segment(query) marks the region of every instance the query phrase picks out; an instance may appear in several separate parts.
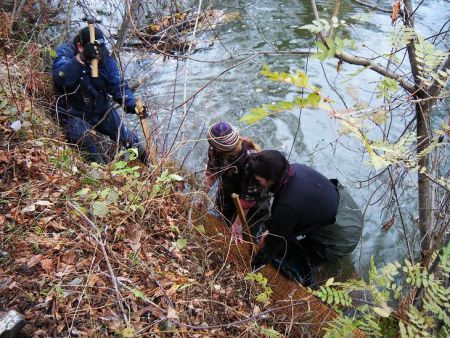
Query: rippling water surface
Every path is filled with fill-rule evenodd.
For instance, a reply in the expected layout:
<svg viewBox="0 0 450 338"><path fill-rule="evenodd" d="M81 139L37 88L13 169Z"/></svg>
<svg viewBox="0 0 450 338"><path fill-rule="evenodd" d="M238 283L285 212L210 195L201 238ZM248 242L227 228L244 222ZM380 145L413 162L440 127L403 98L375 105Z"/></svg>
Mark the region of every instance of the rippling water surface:
<svg viewBox="0 0 450 338"><path fill-rule="evenodd" d="M207 143L204 139L207 126L221 119L227 120L242 129L242 134L252 137L266 149L277 149L289 154L291 162L303 162L315 168L330 178L336 177L351 188L352 194L360 205L365 208L371 195L376 194L375 185L361 188L358 182L366 180L371 171L359 142L339 134L339 126L325 111L304 109L301 113L298 109L265 119L256 125L248 126L238 121L252 107L282 99L290 99L301 93L295 88L270 82L259 74L262 65L267 64L275 71L294 71L299 69L305 71L313 84L322 88L322 93L333 98L336 108L342 109L344 105L334 90L340 93L349 108L358 100L363 100L376 107L379 103L373 91L381 77L368 69L350 80L350 74L361 68L345 64L339 73L336 72L337 60L326 60L322 67L317 59L286 53L290 51L308 50L312 45L312 37L299 27L312 21L312 12L308 1L270 1L266 0L246 1L223 1L203 2L204 9L209 4L233 19L222 21L197 33L197 41L189 61L164 58L160 55L136 53L125 53L127 76L144 78L144 85L138 90L158 110L158 118L152 125L159 126L158 147L168 149L172 147L175 134L179 137L172 150L181 161L188 154L185 165L194 170L201 170L205 162ZM354 39L358 46L358 54L368 56L390 52L392 24L389 15L367 10L349 0L343 1L339 15L340 19L345 19L348 25L344 32L345 37ZM380 206L374 205L366 208L362 247L356 250L353 257L356 267L365 270L373 254L379 262L390 262L403 256L405 251L399 230L393 229L386 234L381 228L384 221ZM438 30L450 12L449 1L425 1L417 12L416 22L418 31L425 35ZM333 11L334 1L317 1L319 10L328 19ZM392 135L400 133L409 119L395 118L392 124ZM407 194L403 200L402 208L417 209L415 197ZM194 94L196 98L183 107L172 109ZM386 8L391 5L391 1L370 1ZM182 128L178 131L179 121L184 121ZM130 121L136 126L137 121Z"/></svg>

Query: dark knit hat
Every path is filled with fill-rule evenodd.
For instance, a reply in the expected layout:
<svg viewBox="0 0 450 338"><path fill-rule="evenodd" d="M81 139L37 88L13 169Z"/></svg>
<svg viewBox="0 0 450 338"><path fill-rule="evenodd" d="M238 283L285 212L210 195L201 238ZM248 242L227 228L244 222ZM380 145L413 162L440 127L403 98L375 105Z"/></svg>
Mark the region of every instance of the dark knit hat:
<svg viewBox="0 0 450 338"><path fill-rule="evenodd" d="M83 46L90 42L90 37L89 26L82 28L74 38L74 42L75 46L78 42ZM95 27L95 39L99 45L104 45L106 41L105 41L103 32L99 29L100 28Z"/></svg>
<svg viewBox="0 0 450 338"><path fill-rule="evenodd" d="M233 150L237 145L239 141L239 133L237 129L230 124L226 122L222 121L214 124L209 128L208 135L208 142L215 148L221 151L225 151L225 152Z"/></svg>

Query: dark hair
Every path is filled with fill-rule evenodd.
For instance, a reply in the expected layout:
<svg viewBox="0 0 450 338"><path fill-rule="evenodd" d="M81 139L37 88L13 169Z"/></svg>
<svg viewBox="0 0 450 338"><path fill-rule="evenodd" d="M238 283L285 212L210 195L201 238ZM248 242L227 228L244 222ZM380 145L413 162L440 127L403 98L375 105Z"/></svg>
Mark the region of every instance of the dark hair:
<svg viewBox="0 0 450 338"><path fill-rule="evenodd" d="M289 163L284 155L280 152L276 150L265 150L258 153L251 155L249 162L249 167L251 174L260 176L268 180L272 180L277 187L280 184L283 178L289 167Z"/></svg>
<svg viewBox="0 0 450 338"><path fill-rule="evenodd" d="M74 38L73 41L74 45L76 46L78 42L83 46L90 42L90 38L89 27L83 27ZM105 43L104 35L102 31L97 27L95 27L95 39L100 45L104 45Z"/></svg>

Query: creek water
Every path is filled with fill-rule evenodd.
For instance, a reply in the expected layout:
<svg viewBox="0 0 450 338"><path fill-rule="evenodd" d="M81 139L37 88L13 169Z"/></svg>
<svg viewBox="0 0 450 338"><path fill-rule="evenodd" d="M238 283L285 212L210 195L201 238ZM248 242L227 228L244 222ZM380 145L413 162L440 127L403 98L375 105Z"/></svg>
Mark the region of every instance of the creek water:
<svg viewBox="0 0 450 338"><path fill-rule="evenodd" d="M327 112L319 109L296 109L269 117L250 127L239 119L252 108L262 104L291 99L302 95L298 88L269 81L258 73L265 63L277 71L292 71L301 70L307 73L312 84L321 88L321 93L333 99L335 109L350 107L363 100L371 107L381 106L383 102L373 94L382 77L367 69L358 75L350 76L361 67L346 65L337 73L337 59L328 59L322 65L319 60L288 52L314 50L312 35L299 27L312 22L312 10L309 1L282 0L276 1L267 0L247 1L225 0L203 3L202 9L209 7L223 11L225 18L197 32L190 59L165 57L161 54L128 51L123 53L125 71L128 78L139 78L144 82L138 91L157 112L151 124L156 129L158 149L168 151L191 170L200 172L205 166L207 145L205 134L209 125L220 120L226 120L241 128L241 134L252 138L265 149L277 149L288 155L291 162L301 162L313 167L330 178L337 178L350 189L352 195L365 212L365 222L362 240L351 259L357 271L366 271L373 255L378 266L405 257L406 249L399 220L387 233L381 229L383 223L391 217L392 212L383 213L383 206L374 202L384 193L379 187L388 183L384 175L368 186L365 181L377 172L368 164L368 158L359 140L339 133L339 123L331 118ZM352 1L344 0L341 6L338 17L349 25L337 33L354 40L357 47L355 54L374 57L390 51L392 26L389 14L368 10ZM424 2L417 11L416 26L419 33L427 36L437 32L450 13L450 1L437 0ZM414 186L416 177L406 177L403 182L403 193L400 209L412 218L406 220L409 234L414 234L413 220L417 215L417 203ZM390 135L393 139L400 134L411 119L411 115L405 118L393 112ZM325 20L331 17L335 1L317 1L319 11ZM391 6L391 1L373 1L369 3L387 8ZM138 121L128 118L128 123L138 129ZM186 105L173 109L190 98ZM191 4L195 13L198 2Z"/></svg>

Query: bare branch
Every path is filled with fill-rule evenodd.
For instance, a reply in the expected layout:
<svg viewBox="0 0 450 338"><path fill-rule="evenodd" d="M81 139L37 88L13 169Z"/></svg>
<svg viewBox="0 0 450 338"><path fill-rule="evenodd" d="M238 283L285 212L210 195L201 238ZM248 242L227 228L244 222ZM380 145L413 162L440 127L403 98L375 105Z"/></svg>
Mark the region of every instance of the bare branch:
<svg viewBox="0 0 450 338"><path fill-rule="evenodd" d="M334 11L332 16L335 17L337 17L339 13L341 2L340 0L336 0ZM334 25L330 25L330 27L329 31L327 35L328 38L332 38L334 33Z"/></svg>
<svg viewBox="0 0 450 338"><path fill-rule="evenodd" d="M93 233L89 232L90 234L100 247L102 252L109 271L110 278L112 282L116 295L117 299L117 303L120 309L125 323L128 327L130 322L127 315L122 302L123 298L120 292L115 274L107 254L105 242L101 240L96 236L94 235L98 230L97 226L78 208L70 202L67 204L78 213L90 226L94 232ZM80 226L84 228L81 224Z"/></svg>
<svg viewBox="0 0 450 338"><path fill-rule="evenodd" d="M127 34L132 20L138 15L138 11L141 4L141 0L131 0L131 4L128 0L126 3L126 9L122 24L120 28L114 49L114 55L116 59L118 59L118 55L123 45L125 38Z"/></svg>
<svg viewBox="0 0 450 338"><path fill-rule="evenodd" d="M343 52L341 53L336 53L335 57L343 61L351 64L364 66L384 76L398 81L400 86L410 93L413 93L417 90L414 84L406 79L401 75L395 73L389 70L384 66L373 62L366 58L353 56L347 53Z"/></svg>
<svg viewBox="0 0 450 338"><path fill-rule="evenodd" d="M392 11L392 10L388 8L384 8L370 4L366 2L358 0L352 0L355 2L365 7L379 11L385 13L389 13L389 15Z"/></svg>
<svg viewBox="0 0 450 338"><path fill-rule="evenodd" d="M395 80L399 82L400 86L410 93L414 93L416 90L416 86L411 82L406 79L402 76L391 71L386 68L386 67L376 63L374 63L369 59L362 57L353 56L345 52L335 53L335 57L341 60L350 64L359 65L364 66L371 69L376 72L384 76ZM310 0L313 11L314 19L319 21L319 16L315 0ZM323 43L328 47L327 43L322 33L319 33L319 36Z"/></svg>

